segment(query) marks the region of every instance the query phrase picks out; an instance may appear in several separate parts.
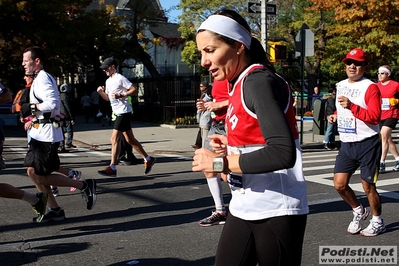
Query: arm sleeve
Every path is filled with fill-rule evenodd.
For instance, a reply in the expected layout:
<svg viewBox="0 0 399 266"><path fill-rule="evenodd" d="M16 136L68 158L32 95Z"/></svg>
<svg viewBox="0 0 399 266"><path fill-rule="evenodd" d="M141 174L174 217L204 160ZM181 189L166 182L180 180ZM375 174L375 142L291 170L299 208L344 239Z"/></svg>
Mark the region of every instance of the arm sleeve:
<svg viewBox="0 0 399 266"><path fill-rule="evenodd" d="M248 108L255 113L256 113L260 128L267 143L266 147L250 153L242 154L239 160L240 167L243 173L255 173L270 172L282 169L290 168L294 166L296 159L296 149L295 142L285 115L283 110L291 103L287 103L287 91L282 85L280 80L272 74L267 75L264 73L256 75L249 75L243 84L244 88L244 100Z"/></svg>
<svg viewBox="0 0 399 266"><path fill-rule="evenodd" d="M368 88L365 94L365 102L367 106L367 109L363 108L358 105L354 104L351 105L350 109L352 113L356 118L361 120L367 123L375 125L380 122L381 114L381 96L379 88L376 84L371 84Z"/></svg>

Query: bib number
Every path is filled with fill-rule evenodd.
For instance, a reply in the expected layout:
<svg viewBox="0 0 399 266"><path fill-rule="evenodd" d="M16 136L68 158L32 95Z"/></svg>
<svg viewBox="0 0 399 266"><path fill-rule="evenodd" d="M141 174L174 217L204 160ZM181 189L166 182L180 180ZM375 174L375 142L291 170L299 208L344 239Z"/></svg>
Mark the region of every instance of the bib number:
<svg viewBox="0 0 399 266"><path fill-rule="evenodd" d="M356 134L356 119L352 116L337 116L337 122L338 132L343 133L352 134Z"/></svg>

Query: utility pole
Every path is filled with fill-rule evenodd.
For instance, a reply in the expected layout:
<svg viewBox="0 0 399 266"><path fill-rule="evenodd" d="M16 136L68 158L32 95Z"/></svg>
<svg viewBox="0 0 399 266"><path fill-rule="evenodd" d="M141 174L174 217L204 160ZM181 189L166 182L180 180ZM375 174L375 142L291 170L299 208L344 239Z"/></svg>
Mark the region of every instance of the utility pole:
<svg viewBox="0 0 399 266"><path fill-rule="evenodd" d="M301 68L301 106L303 106L304 98L303 96L304 92L305 84L304 74L305 70L305 57L312 56L314 55L314 34L305 23L304 23L296 36L295 40L296 52L296 56L300 56ZM303 108L301 108L301 125L300 144L304 143L303 142Z"/></svg>
<svg viewBox="0 0 399 266"><path fill-rule="evenodd" d="M261 0L261 38L263 47L266 52L267 50L268 35L267 32L267 0Z"/></svg>

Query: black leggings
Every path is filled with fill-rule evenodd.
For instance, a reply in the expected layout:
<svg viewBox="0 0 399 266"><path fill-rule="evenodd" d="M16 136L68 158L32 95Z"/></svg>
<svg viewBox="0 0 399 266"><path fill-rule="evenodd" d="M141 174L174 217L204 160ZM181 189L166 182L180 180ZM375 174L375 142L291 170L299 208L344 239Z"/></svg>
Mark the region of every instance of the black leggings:
<svg viewBox="0 0 399 266"><path fill-rule="evenodd" d="M294 215L277 217L256 221L247 221L237 218L230 214L223 229L219 242L216 255L216 266L254 266L258 264L260 266L295 266L301 264L302 248L306 225L307 215Z"/></svg>

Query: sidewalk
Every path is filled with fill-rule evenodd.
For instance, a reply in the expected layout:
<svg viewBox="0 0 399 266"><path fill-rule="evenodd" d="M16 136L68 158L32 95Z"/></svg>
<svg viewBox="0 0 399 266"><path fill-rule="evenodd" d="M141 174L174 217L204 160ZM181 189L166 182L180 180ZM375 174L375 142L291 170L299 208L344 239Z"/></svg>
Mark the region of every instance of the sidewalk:
<svg viewBox="0 0 399 266"><path fill-rule="evenodd" d="M198 130L197 126L186 128L174 128L173 126L142 123L132 121L133 132L136 138L143 146L148 153L171 153L192 154L194 150L190 147L195 141ZM77 116L74 128L74 141L75 145L89 147L94 146L99 150L110 149L110 138L112 127L107 124L103 126L99 123L94 123L92 119L86 124L83 117ZM302 149L323 149L323 135L314 135L312 130L313 124L313 120L305 120L303 123L303 134ZM299 130L301 130L301 124L299 120L298 125ZM336 139L338 142L339 138L337 135Z"/></svg>

